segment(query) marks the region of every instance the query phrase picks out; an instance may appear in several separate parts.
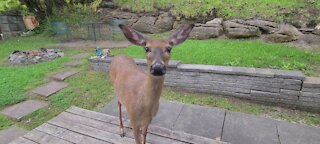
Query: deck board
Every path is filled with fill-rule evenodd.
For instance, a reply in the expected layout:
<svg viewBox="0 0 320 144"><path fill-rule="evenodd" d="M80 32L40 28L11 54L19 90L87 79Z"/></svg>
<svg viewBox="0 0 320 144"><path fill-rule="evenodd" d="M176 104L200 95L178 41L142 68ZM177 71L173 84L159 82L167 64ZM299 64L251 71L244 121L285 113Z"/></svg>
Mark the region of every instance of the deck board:
<svg viewBox="0 0 320 144"><path fill-rule="evenodd" d="M64 140L69 141L73 143L82 144L80 143L87 144L85 143L103 144L111 144L108 142L100 140L84 135L80 134L76 132L70 131L66 129L59 127L46 123L35 129L40 131L57 137Z"/></svg>
<svg viewBox="0 0 320 144"><path fill-rule="evenodd" d="M131 144L135 143L129 121L124 121L125 131L125 137L120 137L119 132L118 122L118 118L113 116L108 115L83 109L75 107L71 107L64 112L59 115L46 123L38 127L25 135L14 141L10 144L58 144L86 144L90 143L99 144ZM220 141L184 133L183 132L173 131L162 127L152 126L150 125L148 130L147 141L148 144L208 144L226 144Z"/></svg>
<svg viewBox="0 0 320 144"><path fill-rule="evenodd" d="M8 144L39 144L35 142L34 142L23 137L20 137L11 142Z"/></svg>
<svg viewBox="0 0 320 144"><path fill-rule="evenodd" d="M24 138L37 142L41 144L73 144L70 142L66 141L54 136L41 132L35 129L25 135Z"/></svg>
<svg viewBox="0 0 320 144"><path fill-rule="evenodd" d="M153 134L158 135L166 138L187 143L202 144L223 144L224 142L194 135L176 131L172 131L168 129L162 127L154 126L150 125L148 131L148 136L150 133ZM111 124L117 125L118 123L118 118L113 116L108 115L97 112L94 112L76 107L71 107L65 111L71 113L92 119L108 123L113 123ZM124 126L130 129L130 125L129 121L124 121Z"/></svg>

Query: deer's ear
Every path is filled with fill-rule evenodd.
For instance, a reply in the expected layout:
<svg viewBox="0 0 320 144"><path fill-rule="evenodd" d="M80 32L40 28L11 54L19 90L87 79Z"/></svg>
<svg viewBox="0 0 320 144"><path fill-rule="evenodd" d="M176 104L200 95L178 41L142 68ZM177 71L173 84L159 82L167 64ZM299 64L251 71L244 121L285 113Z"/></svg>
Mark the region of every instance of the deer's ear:
<svg viewBox="0 0 320 144"><path fill-rule="evenodd" d="M147 41L147 39L145 38L139 33L127 25L120 24L119 26L126 38L132 43L136 45L143 46L145 46Z"/></svg>
<svg viewBox="0 0 320 144"><path fill-rule="evenodd" d="M173 34L170 36L169 41L172 46L175 45L177 45L185 41L188 37L194 26L194 24L189 24L191 25L187 25L181 28Z"/></svg>

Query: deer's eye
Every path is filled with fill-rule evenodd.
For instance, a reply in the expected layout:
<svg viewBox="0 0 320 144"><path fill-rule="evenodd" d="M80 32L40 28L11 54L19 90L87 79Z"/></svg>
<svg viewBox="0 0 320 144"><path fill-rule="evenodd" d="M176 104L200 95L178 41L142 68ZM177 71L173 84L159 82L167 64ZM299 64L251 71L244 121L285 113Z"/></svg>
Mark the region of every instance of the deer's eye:
<svg viewBox="0 0 320 144"><path fill-rule="evenodd" d="M171 47L166 47L166 52L170 53L171 51Z"/></svg>
<svg viewBox="0 0 320 144"><path fill-rule="evenodd" d="M150 48L149 47L145 47L145 51L148 53L151 52Z"/></svg>

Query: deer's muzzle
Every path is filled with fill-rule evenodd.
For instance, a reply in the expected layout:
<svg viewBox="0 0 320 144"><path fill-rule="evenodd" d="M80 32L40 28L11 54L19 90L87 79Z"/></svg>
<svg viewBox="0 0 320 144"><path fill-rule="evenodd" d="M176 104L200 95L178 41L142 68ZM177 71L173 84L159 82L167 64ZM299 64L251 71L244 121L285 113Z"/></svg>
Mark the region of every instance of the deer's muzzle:
<svg viewBox="0 0 320 144"><path fill-rule="evenodd" d="M152 65L151 66L150 71L152 75L157 76L161 76L165 74L166 73L166 69L165 65L160 63L161 62L157 62Z"/></svg>

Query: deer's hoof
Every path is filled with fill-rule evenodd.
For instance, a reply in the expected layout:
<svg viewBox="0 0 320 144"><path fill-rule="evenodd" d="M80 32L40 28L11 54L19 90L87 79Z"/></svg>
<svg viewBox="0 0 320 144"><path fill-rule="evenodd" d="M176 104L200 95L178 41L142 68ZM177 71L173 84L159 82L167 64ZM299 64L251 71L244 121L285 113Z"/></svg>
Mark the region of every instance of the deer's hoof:
<svg viewBox="0 0 320 144"><path fill-rule="evenodd" d="M124 131L121 127L120 132L120 137L124 137L125 135Z"/></svg>

